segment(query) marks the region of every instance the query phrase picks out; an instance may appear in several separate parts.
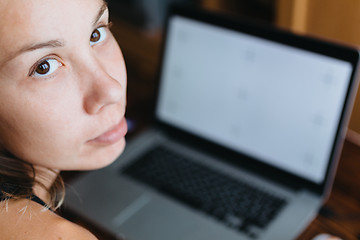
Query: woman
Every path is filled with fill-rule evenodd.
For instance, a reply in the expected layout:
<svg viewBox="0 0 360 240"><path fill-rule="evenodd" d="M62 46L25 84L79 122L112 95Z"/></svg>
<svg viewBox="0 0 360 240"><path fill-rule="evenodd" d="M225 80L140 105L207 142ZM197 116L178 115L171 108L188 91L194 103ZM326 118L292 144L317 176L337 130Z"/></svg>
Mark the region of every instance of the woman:
<svg viewBox="0 0 360 240"><path fill-rule="evenodd" d="M124 136L127 130L126 122L124 117L126 101L126 70L121 52L109 29L108 11L106 3L102 0L0 0L0 177L0 234L2 239L96 239L90 232L60 217L53 211L61 205L63 197L62 190L62 182L58 174L62 170L87 170L100 168L112 163L123 150L125 145Z"/></svg>

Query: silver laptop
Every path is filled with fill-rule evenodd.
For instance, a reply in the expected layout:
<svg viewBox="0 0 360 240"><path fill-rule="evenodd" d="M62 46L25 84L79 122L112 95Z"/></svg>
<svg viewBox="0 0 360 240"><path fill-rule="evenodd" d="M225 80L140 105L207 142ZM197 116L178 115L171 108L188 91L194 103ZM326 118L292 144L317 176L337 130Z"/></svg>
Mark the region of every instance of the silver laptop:
<svg viewBox="0 0 360 240"><path fill-rule="evenodd" d="M237 21L194 10L175 8L169 14L164 42L154 126L129 142L124 152L115 163L106 168L83 175L74 181L68 191L65 206L111 232L130 240L183 240L294 239L306 228L329 195L356 88L355 77L359 54L357 50L305 37L297 36L271 28Z"/></svg>

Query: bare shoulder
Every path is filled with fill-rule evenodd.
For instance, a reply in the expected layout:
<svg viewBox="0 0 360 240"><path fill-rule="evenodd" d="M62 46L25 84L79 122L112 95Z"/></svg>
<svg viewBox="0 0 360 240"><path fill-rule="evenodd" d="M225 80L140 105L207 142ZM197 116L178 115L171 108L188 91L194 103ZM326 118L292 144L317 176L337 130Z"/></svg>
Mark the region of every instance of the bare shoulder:
<svg viewBox="0 0 360 240"><path fill-rule="evenodd" d="M6 239L34 239L65 240L69 239L90 240L96 240L97 238L87 230L61 217L40 205L32 201L24 199L16 201L12 200L0 202L0 231L2 236Z"/></svg>

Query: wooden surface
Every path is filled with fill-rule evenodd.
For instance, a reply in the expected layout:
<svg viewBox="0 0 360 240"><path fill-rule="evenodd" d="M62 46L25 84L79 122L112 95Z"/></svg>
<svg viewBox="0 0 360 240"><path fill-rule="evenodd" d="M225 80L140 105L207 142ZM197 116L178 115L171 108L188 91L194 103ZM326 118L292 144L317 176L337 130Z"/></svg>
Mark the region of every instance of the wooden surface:
<svg viewBox="0 0 360 240"><path fill-rule="evenodd" d="M128 110L127 117L134 122L134 132L139 131L149 122L149 117L151 114L151 106L154 99L154 93L160 49L161 37L160 31L150 32L143 31L133 26L123 23L117 19L113 19L114 24L113 31L123 51L128 70ZM299 236L298 240L308 240L320 233L331 233L350 240L360 239L360 147L348 141L345 141L331 196L318 216L303 233ZM94 232L99 238L105 240L116 239L116 237L107 232L69 212L64 211L62 214L69 219L82 225ZM134 133L130 132L130 137Z"/></svg>

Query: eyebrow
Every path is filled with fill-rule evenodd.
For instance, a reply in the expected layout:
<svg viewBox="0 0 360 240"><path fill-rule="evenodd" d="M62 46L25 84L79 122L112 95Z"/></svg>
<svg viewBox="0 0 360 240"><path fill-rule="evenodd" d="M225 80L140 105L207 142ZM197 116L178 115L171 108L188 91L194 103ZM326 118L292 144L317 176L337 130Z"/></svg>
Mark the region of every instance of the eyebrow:
<svg viewBox="0 0 360 240"><path fill-rule="evenodd" d="M61 47L65 45L63 40L62 40L56 39L58 40L52 40L45 42L36 44L32 44L24 47L19 50L15 55L19 55L21 53L25 52L32 51L43 48L52 48Z"/></svg>
<svg viewBox="0 0 360 240"><path fill-rule="evenodd" d="M19 50L12 54L10 56L5 62L6 62L12 59L25 52L30 52L38 49L49 48L53 48L62 47L65 45L65 41L61 39L54 39L56 40L51 40L44 42L40 43L32 44L27 45L19 49ZM93 22L93 26L95 26L100 19L104 13L108 8L107 4L104 0L103 3L98 12Z"/></svg>

